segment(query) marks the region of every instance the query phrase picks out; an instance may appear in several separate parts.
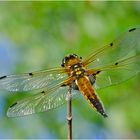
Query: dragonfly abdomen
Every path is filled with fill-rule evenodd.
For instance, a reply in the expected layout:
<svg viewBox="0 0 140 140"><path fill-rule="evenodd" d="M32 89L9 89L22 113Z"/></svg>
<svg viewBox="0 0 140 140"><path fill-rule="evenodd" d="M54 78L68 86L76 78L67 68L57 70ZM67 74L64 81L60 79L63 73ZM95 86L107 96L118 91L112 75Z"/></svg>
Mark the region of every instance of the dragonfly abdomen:
<svg viewBox="0 0 140 140"><path fill-rule="evenodd" d="M89 78L87 76L83 76L85 77L82 77L76 80L76 84L77 84L79 89L81 92L91 105L91 106L97 110L97 112L99 112L102 116L107 117L107 115L104 110L102 105L96 94L94 89L93 88L91 83L90 82Z"/></svg>

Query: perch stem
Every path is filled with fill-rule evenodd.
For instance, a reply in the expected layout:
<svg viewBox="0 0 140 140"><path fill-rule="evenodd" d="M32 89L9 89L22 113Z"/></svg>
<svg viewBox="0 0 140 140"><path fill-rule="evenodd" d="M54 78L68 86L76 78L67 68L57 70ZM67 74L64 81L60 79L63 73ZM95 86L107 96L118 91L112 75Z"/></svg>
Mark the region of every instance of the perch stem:
<svg viewBox="0 0 140 140"><path fill-rule="evenodd" d="M67 118L68 132L68 140L72 140L72 109L71 104L72 106L71 93L71 86L69 86L68 94L67 99Z"/></svg>

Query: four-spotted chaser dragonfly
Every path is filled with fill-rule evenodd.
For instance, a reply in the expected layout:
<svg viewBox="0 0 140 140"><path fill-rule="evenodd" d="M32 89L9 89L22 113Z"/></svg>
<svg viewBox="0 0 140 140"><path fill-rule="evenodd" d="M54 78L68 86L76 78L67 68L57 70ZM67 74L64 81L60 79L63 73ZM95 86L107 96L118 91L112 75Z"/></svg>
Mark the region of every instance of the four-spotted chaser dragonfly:
<svg viewBox="0 0 140 140"><path fill-rule="evenodd" d="M7 115L10 117L22 116L45 111L55 108L61 105L67 101L67 92L70 85L72 92L72 97L74 97L79 91L80 95L82 93L85 98L97 112L99 112L102 116L107 117L101 102L97 95L95 90L98 89L117 84L126 80L132 77L140 72L140 28L132 28L126 32L109 44L95 51L89 55L87 59L83 60L82 61L82 57L77 56L76 54L72 54L65 57L62 61L61 67L37 72L23 74L15 75L4 76L0 77L0 89L5 89L12 92L25 91L30 91L39 89L41 92L16 102L8 109Z"/></svg>

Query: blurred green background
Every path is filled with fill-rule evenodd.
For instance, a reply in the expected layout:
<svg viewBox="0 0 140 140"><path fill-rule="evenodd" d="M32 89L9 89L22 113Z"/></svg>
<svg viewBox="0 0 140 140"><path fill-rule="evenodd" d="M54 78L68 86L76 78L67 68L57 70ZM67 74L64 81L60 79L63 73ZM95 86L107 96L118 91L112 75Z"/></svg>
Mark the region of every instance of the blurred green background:
<svg viewBox="0 0 140 140"><path fill-rule="evenodd" d="M90 54L92 50L107 44L120 34L127 30L140 24L140 2L96 2L87 1L85 2L0 2L0 76L10 74L30 72L43 69L47 69L51 67L55 67L60 65L63 57L68 54L74 53L84 57L84 58ZM103 102L109 117L105 119L95 112L83 97L80 97L73 101L72 112L73 110L73 138L96 138L94 139L103 138L140 138L140 120L139 122L140 114L140 75L138 75L130 80L123 83L123 84L98 90L98 93ZM23 117L15 118L9 118L6 116L6 112L9 106L15 101L24 97L25 95L21 93L12 94L4 91L0 91L0 138L20 138L24 139L29 138L49 138L47 139L56 138L67 138L66 104L61 107L48 112L41 113Z"/></svg>

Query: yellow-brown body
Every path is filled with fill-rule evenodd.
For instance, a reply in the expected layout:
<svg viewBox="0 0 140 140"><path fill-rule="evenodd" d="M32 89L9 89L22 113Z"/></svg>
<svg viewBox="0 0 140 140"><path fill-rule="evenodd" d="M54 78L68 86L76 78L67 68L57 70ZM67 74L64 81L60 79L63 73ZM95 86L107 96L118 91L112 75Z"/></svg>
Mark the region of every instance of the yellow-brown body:
<svg viewBox="0 0 140 140"><path fill-rule="evenodd" d="M105 117L107 117L106 113L105 113L102 105L99 99L96 94L92 84L94 84L95 80L96 72L95 75L91 75L91 73L86 70L86 69L83 65L81 58L80 58L76 55L70 55L68 56L67 56L63 59L62 66L65 67L68 74L70 76L74 79L71 84L73 89L78 90L80 91L92 106L94 108L102 115Z"/></svg>
<svg viewBox="0 0 140 140"><path fill-rule="evenodd" d="M89 82L89 78L86 76L82 77L80 77L80 78L76 80L76 84L77 84L79 89L81 92L91 105L92 107L96 109L99 113L105 117L107 117L107 115L105 113L101 103L95 92L95 91L90 81Z"/></svg>

